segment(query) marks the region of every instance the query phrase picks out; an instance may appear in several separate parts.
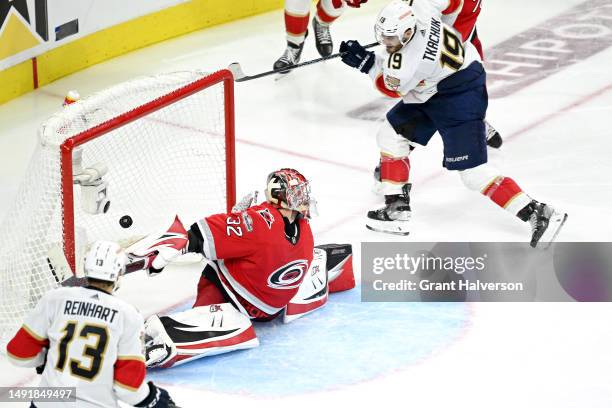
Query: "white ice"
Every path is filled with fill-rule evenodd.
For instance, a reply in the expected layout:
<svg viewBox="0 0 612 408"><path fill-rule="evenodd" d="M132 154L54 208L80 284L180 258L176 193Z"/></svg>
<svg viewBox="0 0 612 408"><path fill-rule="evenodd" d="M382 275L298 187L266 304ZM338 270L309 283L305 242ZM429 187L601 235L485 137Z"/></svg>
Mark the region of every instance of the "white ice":
<svg viewBox="0 0 612 408"><path fill-rule="evenodd" d="M286 327L276 323L258 326L263 345L258 349L199 362L152 375L155 380L167 387L180 406L377 406L390 403L418 407L466 406L479 407L612 407L612 333L610 304L546 303L486 304L360 304L358 291L334 296L323 312ZM408 238L377 234L364 228L364 213L381 202L369 191L378 154L374 136L379 122L349 118L346 112L381 99L366 77L335 60L296 70L282 79L272 77L236 84L237 188L239 194L261 186L266 174L275 167L293 166L311 178L321 214L312 223L317 243L350 242L356 252L355 269L359 277L359 243L369 241L527 241L529 227L463 187L457 175L441 169L441 143L438 138L412 154L413 227ZM489 101L488 119L507 139L501 151L491 153L491 160L537 199L552 203L571 215L559 239L565 241L609 241L612 224L612 175L610 114L612 110L612 49L606 49L510 96ZM214 71L238 60L248 75L268 70L284 49L283 13L277 11L197 32L119 57L64 78L34 92L0 106L0 217L11 203L35 145L37 126L58 109L68 89L77 89L83 96L140 75L196 68ZM485 3L477 28L486 49L581 2L577 0L505 1L491 0ZM176 266L153 280L138 273L126 278L119 295L137 305L144 315L190 305L200 271L191 266ZM374 17L385 1L371 0L359 10L349 10L333 27L334 40L357 39L363 43L372 42ZM17 370L0 358L0 386L37 383L31 370ZM302 60L319 57L309 37Z"/></svg>

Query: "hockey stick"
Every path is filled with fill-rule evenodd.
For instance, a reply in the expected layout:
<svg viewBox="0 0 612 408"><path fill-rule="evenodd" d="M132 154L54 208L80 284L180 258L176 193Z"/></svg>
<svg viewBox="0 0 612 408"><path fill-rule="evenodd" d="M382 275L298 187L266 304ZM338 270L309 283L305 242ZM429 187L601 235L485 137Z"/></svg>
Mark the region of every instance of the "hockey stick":
<svg viewBox="0 0 612 408"><path fill-rule="evenodd" d="M235 82L241 82L256 79L278 73L284 73L290 70L317 63L323 61L336 58L345 54L340 52L327 56L308 61L269 71L250 76L247 76L243 71L239 63L237 62L232 63L227 67L232 73L234 77ZM376 42L369 44L365 45L364 48L367 49L380 44Z"/></svg>
<svg viewBox="0 0 612 408"><path fill-rule="evenodd" d="M61 285L62 284L70 286L75 285L79 285L83 283L85 278L76 277L69 265L61 246L54 246L47 252L47 264L56 282ZM124 274L127 274L148 269L150 265L150 258L146 257L136 257L132 255L128 255L128 262Z"/></svg>

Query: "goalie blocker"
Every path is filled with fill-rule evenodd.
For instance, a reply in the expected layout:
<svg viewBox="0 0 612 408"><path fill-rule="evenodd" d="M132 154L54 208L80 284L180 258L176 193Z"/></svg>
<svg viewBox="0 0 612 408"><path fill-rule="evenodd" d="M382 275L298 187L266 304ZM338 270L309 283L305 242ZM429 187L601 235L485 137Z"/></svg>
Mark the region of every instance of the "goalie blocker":
<svg viewBox="0 0 612 408"><path fill-rule="evenodd" d="M230 352L236 350L258 347L259 343L249 316L239 312L234 304L228 302L195 307L189 310L168 316L151 316L145 324L146 340L146 366L167 368L203 357ZM282 311L284 323L288 323L323 307L327 302L329 294L354 288L355 282L352 265L352 249L350 244L329 244L315 247L313 261L297 293ZM216 265L210 262L205 269L216 269Z"/></svg>

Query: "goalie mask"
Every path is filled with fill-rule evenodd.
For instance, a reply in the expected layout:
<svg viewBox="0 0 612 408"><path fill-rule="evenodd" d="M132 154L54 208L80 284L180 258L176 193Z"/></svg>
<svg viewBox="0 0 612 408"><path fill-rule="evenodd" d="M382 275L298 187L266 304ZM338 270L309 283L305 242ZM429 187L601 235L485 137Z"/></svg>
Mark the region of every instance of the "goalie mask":
<svg viewBox="0 0 612 408"><path fill-rule="evenodd" d="M296 211L309 218L311 214L315 212L315 202L310 193L310 186L308 181L301 173L293 169L285 168L270 173L267 179L266 191L266 200L277 207Z"/></svg>
<svg viewBox="0 0 612 408"><path fill-rule="evenodd" d="M391 3L382 9L377 18L375 26L375 37L378 43L385 46L388 53L393 53L397 52L412 39L416 30L417 19L411 6L406 1L396 0Z"/></svg>
<svg viewBox="0 0 612 408"><path fill-rule="evenodd" d="M86 255L84 266L84 277L108 282L117 283L120 277L125 271L127 259L125 252L117 243L108 241L95 241Z"/></svg>

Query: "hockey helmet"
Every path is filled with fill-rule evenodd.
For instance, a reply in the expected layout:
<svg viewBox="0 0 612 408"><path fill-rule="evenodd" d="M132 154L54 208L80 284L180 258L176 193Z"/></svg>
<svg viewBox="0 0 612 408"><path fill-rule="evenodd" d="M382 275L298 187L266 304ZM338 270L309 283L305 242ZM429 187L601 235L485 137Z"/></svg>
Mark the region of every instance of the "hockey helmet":
<svg viewBox="0 0 612 408"><path fill-rule="evenodd" d="M382 45L386 46L388 51L391 48L395 48L395 53L411 40L416 29L417 18L411 5L407 1L395 0L383 8L377 17L374 29L376 40ZM412 29L411 33L407 34L408 29Z"/></svg>
<svg viewBox="0 0 612 408"><path fill-rule="evenodd" d="M308 180L297 170L288 168L284 168L273 172L268 175L265 192L267 201L279 208L283 208L296 211L309 218L315 202L311 196L310 186Z"/></svg>
<svg viewBox="0 0 612 408"><path fill-rule="evenodd" d="M124 251L117 243L108 241L95 241L86 255L84 266L84 274L86 278L90 278L98 280L116 283L121 275L125 272L127 257Z"/></svg>

